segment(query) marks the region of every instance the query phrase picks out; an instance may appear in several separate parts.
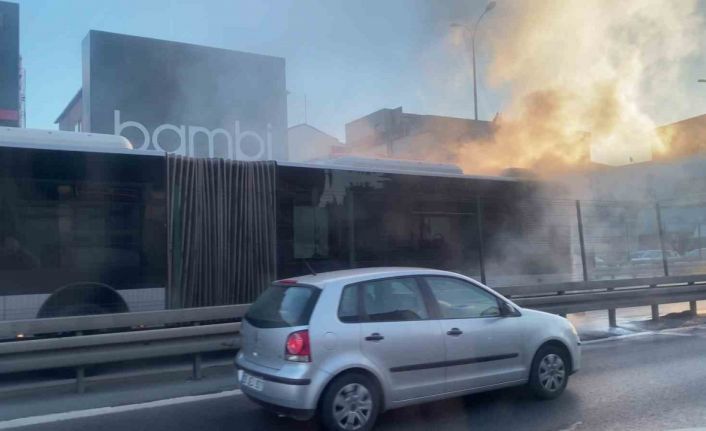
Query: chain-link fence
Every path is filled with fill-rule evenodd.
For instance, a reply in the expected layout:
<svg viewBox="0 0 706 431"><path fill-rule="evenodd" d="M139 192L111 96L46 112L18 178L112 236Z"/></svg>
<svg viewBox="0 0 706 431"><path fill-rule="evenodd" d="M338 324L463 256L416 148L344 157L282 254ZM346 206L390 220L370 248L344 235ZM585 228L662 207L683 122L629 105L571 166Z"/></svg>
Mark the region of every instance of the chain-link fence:
<svg viewBox="0 0 706 431"><path fill-rule="evenodd" d="M522 226L511 233L495 233L493 241L487 244L486 279L489 285L499 286L629 278L643 278L706 273L706 202L631 202L548 200L540 203L532 202L517 206L520 216L514 219ZM493 217L487 212L483 217Z"/></svg>

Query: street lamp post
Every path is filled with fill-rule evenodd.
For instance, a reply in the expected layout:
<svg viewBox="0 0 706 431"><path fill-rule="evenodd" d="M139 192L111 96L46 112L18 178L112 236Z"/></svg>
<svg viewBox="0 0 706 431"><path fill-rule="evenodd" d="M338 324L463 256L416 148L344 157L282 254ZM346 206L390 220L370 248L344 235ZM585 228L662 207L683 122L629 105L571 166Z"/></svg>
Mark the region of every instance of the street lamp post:
<svg viewBox="0 0 706 431"><path fill-rule="evenodd" d="M451 24L451 27L459 27L472 35L471 39L472 51L473 86L474 106L474 120L478 120L477 94L476 71L475 41L478 26L484 16L496 6L496 2L491 0L487 5L483 13L479 16L474 25L473 30L469 29L466 25L454 23Z"/></svg>

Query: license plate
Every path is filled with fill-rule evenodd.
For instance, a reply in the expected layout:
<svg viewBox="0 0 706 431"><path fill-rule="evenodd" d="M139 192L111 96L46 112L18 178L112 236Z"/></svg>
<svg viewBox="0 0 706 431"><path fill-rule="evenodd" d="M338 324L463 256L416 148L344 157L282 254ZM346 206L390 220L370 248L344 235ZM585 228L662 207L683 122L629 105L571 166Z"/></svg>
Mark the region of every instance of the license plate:
<svg viewBox="0 0 706 431"><path fill-rule="evenodd" d="M257 377L251 375L245 372L243 372L241 380L241 386L245 386L249 388L253 389L257 391L263 391L264 381Z"/></svg>

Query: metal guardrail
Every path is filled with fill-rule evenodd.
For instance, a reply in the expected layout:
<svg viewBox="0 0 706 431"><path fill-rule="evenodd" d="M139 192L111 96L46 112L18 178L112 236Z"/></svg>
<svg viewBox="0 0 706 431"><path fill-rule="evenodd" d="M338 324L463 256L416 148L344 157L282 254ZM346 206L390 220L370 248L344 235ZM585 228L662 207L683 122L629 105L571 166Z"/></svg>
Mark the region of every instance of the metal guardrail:
<svg viewBox="0 0 706 431"><path fill-rule="evenodd" d="M506 296L529 296L538 295L561 294L572 291L601 290L632 287L637 288L654 286L706 283L706 274L702 275L687 275L664 277L627 278L617 279L587 281L565 282L518 286L508 286L494 287L495 290Z"/></svg>
<svg viewBox="0 0 706 431"><path fill-rule="evenodd" d="M697 308L696 301L706 299L706 275L688 275L680 276L606 280L583 282L570 282L528 286L513 286L496 288L497 291L510 298L520 306L564 315L570 313L599 310L608 310L609 326L617 326L615 309L651 305L652 320L659 320L659 304L689 302L691 312L696 314Z"/></svg>
<svg viewBox="0 0 706 431"><path fill-rule="evenodd" d="M25 320L0 322L0 339L8 340L0 343L0 374L56 368L72 367L76 369L76 389L80 394L85 388L85 366L138 359L185 355L193 355L193 379L201 378L201 355L210 352L234 350L239 347L238 333L240 328L239 320L247 310L248 304L173 310ZM706 275L696 275L546 284L542 285L498 287L497 291L509 297L521 306L562 314L584 311L608 309L611 324L615 326L615 308L651 305L654 320L659 318L658 304L690 302L692 311L696 311L696 301L706 299ZM97 333L91 332L111 330L115 332Z"/></svg>
<svg viewBox="0 0 706 431"><path fill-rule="evenodd" d="M141 312L107 314L38 319L32 319L0 322L0 339L13 338L20 334L26 336L40 334L79 331L104 330L118 328L136 328L160 326L172 324L185 324L197 322L240 319L247 309L248 304L241 305L228 305L222 306Z"/></svg>
<svg viewBox="0 0 706 431"><path fill-rule="evenodd" d="M85 366L130 360L185 355L193 355L192 371L194 379L201 379L201 357L202 353L232 350L239 348L238 332L241 324L235 321L242 318L249 304L244 304L224 306L161 311L81 316L0 322L0 339L15 340L0 343L0 373L7 373L69 367L76 367L76 390L81 394L85 388ZM90 334L90 331L118 330L118 332Z"/></svg>

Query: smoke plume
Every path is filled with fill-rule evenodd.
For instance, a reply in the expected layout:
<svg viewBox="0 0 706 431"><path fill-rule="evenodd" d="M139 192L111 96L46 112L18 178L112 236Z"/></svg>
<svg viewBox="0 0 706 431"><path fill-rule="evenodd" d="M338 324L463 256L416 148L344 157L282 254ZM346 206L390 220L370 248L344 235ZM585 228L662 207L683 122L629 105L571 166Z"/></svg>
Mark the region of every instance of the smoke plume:
<svg viewBox="0 0 706 431"><path fill-rule="evenodd" d="M482 33L486 44L490 44L492 57L486 75L490 85L508 91L511 97L496 122L493 140L483 142L469 141L459 149L459 163L469 173L496 173L506 167L532 168L541 173L560 171L594 162L616 165L649 160L653 150L664 151L665 145L656 132L655 115L678 106L688 95L683 93L684 81L694 79L685 75L685 62L699 51L704 40L703 21L697 10L697 1L623 0L619 2L607 0L576 1L556 0L500 1L485 25L492 29ZM460 51L465 45L458 43L457 47Z"/></svg>

